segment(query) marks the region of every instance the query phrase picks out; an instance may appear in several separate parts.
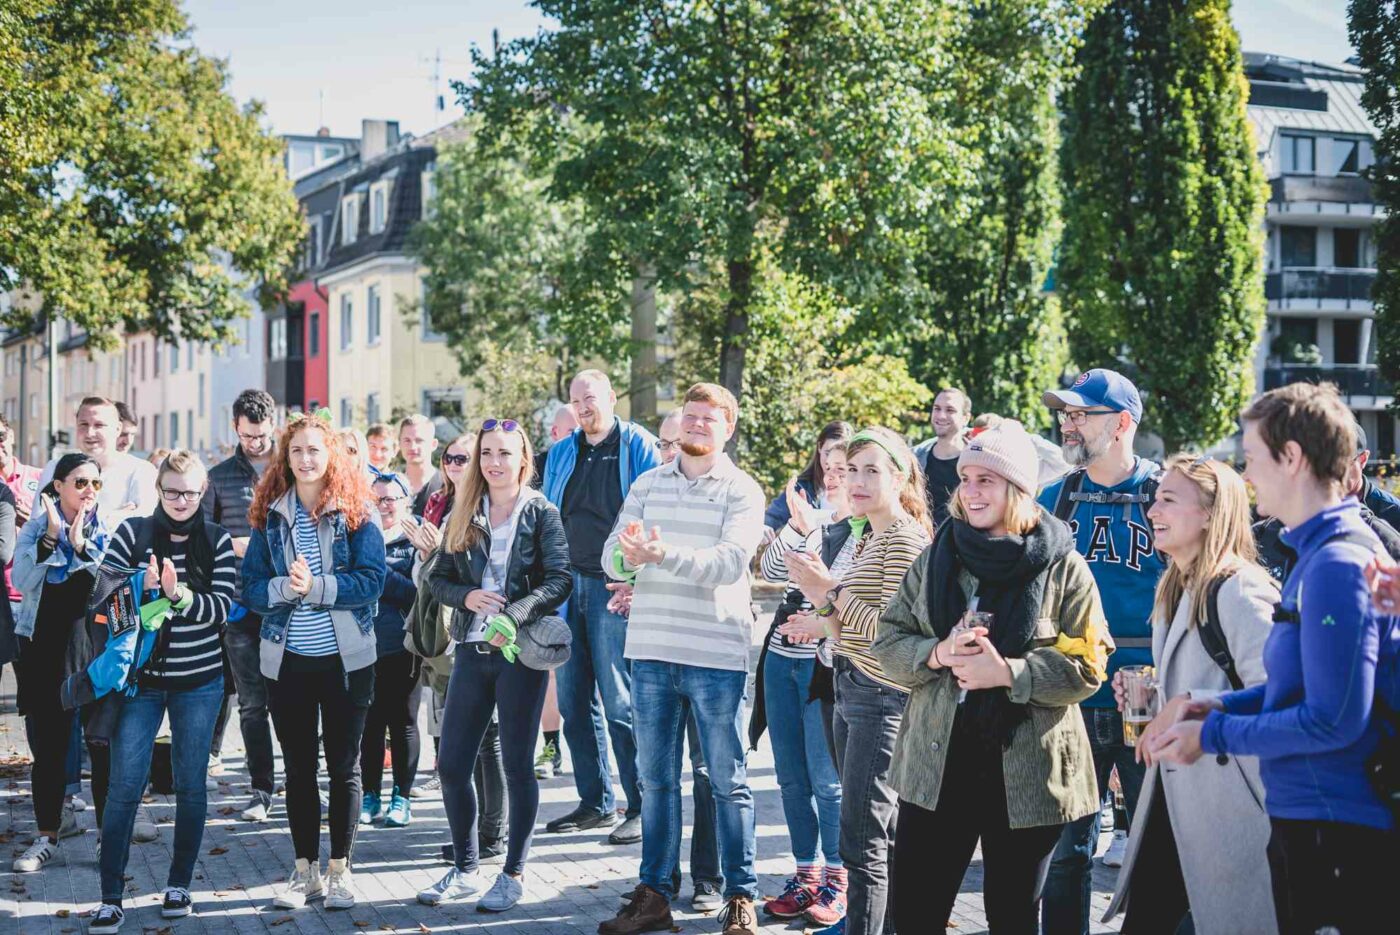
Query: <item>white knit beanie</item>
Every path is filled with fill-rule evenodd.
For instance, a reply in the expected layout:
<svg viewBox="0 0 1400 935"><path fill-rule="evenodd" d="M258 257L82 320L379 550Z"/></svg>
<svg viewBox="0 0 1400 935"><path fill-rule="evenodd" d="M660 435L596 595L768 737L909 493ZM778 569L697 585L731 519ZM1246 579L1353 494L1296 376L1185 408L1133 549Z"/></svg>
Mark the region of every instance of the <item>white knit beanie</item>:
<svg viewBox="0 0 1400 935"><path fill-rule="evenodd" d="M980 433L970 440L959 456L958 466L975 465L992 470L1029 495L1035 494L1039 470L1039 461L1033 441L1020 422L1006 420L996 427Z"/></svg>

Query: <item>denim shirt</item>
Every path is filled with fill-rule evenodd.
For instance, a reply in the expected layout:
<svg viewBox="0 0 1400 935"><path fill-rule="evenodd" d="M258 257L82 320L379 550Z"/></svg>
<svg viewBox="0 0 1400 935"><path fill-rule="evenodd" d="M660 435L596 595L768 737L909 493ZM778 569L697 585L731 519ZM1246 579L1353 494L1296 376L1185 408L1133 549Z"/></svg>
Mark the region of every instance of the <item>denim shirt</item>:
<svg viewBox="0 0 1400 935"><path fill-rule="evenodd" d="M23 597L15 623L15 636L29 638L33 635L36 618L45 583L51 581L57 583L82 570L95 575L104 558L108 536L100 517L88 533L89 541L85 558L64 547L54 548L42 562L38 558L39 543L47 529L47 513L42 509L37 509L19 532L14 555L12 581ZM59 529L60 544L66 546L68 533L66 524Z"/></svg>
<svg viewBox="0 0 1400 935"><path fill-rule="evenodd" d="M289 490L268 512L265 530L253 530L242 568L242 602L261 618L261 669L265 677L277 679L289 620L296 605L302 602L331 611L343 666L347 672L373 665L376 660L374 625L378 602L384 590L386 573L384 539L378 526L368 521L352 532L341 512L331 512L318 518L317 527L323 556L330 556L328 572L314 577L309 593L303 597L291 589L288 575L289 559L294 558L294 490Z"/></svg>

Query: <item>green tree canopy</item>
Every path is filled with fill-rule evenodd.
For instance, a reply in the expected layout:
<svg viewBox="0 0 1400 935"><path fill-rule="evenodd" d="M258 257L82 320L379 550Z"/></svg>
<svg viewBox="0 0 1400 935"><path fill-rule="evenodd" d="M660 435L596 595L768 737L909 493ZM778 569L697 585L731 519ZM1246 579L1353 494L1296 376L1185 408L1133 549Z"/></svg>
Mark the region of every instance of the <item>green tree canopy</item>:
<svg viewBox="0 0 1400 935"><path fill-rule="evenodd" d="M0 6L0 240L0 290L24 286L41 296L45 312L57 313L86 329L98 345L110 344L122 330L148 330L160 336L220 341L232 338L231 321L247 312L244 291L252 284L276 292L305 229L281 163L281 142L263 131L257 106L240 109L226 92L225 64L202 56L191 46L186 22L175 0L9 0Z"/></svg>
<svg viewBox="0 0 1400 935"><path fill-rule="evenodd" d="M1079 58L1082 67L1066 98L1061 162L1065 188L1065 231L1058 271L1071 333L1071 350L1080 367L1131 363L1145 391L1148 427L1162 436L1169 451L1190 444L1209 446L1228 435L1253 392L1252 356L1263 326L1262 212L1267 192L1246 113L1247 94L1237 34L1229 19L1229 0L1113 0L1090 24Z"/></svg>

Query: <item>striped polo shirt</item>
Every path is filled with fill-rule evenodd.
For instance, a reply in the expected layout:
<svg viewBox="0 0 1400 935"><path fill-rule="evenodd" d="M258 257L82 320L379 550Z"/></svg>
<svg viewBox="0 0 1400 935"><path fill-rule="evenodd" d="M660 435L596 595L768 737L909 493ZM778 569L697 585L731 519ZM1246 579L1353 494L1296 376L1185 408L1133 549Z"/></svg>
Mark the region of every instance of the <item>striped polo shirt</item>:
<svg viewBox="0 0 1400 935"><path fill-rule="evenodd" d="M644 565L637 573L624 653L626 659L675 663L707 668L748 671L753 622L749 567L762 536L765 500L758 484L722 453L708 472L690 481L680 470L681 458L643 473L633 485L603 550L604 571L613 575L612 558L621 533L632 521L639 521L648 534L657 526L667 551L661 563Z"/></svg>
<svg viewBox="0 0 1400 935"><path fill-rule="evenodd" d="M183 691L203 685L221 674L223 653L221 635L233 602L237 598L235 563L231 537L221 530L214 549L215 561L208 592L191 592L192 604L184 611L164 623L168 641L147 663L142 683L153 688L168 691ZM151 552L134 555L136 525L153 522L148 516L124 520L110 541L103 564L137 569L146 568ZM186 567L188 541L171 542L171 559L180 581L188 586Z"/></svg>
<svg viewBox="0 0 1400 935"><path fill-rule="evenodd" d="M331 616L329 610L300 603L291 615L286 636L286 649L296 654L308 656L328 656L338 653L338 645ZM298 498L294 498L296 513L294 531L294 539L297 553L304 558L313 577L324 573L317 525Z"/></svg>
<svg viewBox="0 0 1400 935"><path fill-rule="evenodd" d="M876 623L899 589L909 568L931 542L922 524L907 516L897 520L881 532L872 534L860 543L851 566L841 578L844 590L850 597L844 609L838 612L840 636L833 648L835 653L848 659L864 674L886 686L903 691L907 689L886 678L870 647L876 635Z"/></svg>

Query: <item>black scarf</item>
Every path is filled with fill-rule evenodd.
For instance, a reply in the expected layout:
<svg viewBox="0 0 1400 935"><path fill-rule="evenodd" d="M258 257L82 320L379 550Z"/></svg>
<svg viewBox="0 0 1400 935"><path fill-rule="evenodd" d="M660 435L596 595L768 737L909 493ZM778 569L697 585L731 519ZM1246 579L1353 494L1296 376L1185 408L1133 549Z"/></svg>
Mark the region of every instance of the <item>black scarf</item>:
<svg viewBox="0 0 1400 935"><path fill-rule="evenodd" d="M968 606L958 575L963 569L977 579L978 610L995 614L989 639L1004 658L1020 658L1031 648L1045 590L1047 570L1075 548L1069 526L1041 509L1039 523L1025 536L992 537L956 518L949 518L936 535L927 579L930 620L940 640L947 637ZM974 736L1002 748L1009 747L1015 728L1030 715L1025 705L1013 703L1005 689L970 690L963 706L964 722Z"/></svg>
<svg viewBox="0 0 1400 935"><path fill-rule="evenodd" d="M166 558L173 558L174 553L171 535L188 536L185 544L185 582L191 593L208 593L212 584L215 562L215 555L206 530L203 507L195 510L192 516L182 522L177 522L166 513L163 502L158 504L151 518L153 525L153 548L159 564Z"/></svg>

